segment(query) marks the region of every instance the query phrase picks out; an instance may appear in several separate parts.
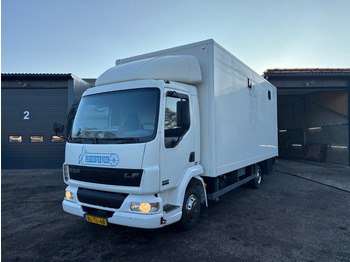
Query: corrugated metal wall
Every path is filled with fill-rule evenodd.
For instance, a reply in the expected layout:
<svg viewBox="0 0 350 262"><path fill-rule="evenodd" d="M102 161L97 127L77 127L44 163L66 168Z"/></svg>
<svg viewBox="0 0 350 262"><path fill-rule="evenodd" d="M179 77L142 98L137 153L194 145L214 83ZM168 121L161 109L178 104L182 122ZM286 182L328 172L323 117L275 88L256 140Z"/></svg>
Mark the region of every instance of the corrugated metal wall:
<svg viewBox="0 0 350 262"><path fill-rule="evenodd" d="M30 88L15 88L11 89L2 89L2 97L1 95L2 107L1 119L2 127L2 168L60 168L64 160L64 154L65 142L52 142L52 136L54 136L53 127L53 122L59 122L66 123L67 110L68 106L68 88L59 89L55 88L40 89ZM23 142L10 142L10 136L20 136ZM38 142L42 137L44 142Z"/></svg>
<svg viewBox="0 0 350 262"><path fill-rule="evenodd" d="M278 114L279 136L279 153L281 157L287 157L306 158L305 154L308 146L313 145L324 145L325 149L324 156L317 160L348 165L349 165L349 153L348 149L349 141L349 126L347 105L348 107L348 94L344 91L334 91L332 92L327 91L323 92L318 92L302 96L278 96ZM318 155L315 155L314 158L315 161Z"/></svg>

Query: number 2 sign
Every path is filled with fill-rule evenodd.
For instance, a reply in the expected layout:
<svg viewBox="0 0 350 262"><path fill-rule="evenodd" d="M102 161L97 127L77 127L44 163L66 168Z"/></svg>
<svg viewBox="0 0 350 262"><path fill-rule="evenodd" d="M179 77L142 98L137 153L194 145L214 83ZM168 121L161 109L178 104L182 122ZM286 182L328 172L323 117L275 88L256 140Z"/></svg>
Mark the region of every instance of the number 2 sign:
<svg viewBox="0 0 350 262"><path fill-rule="evenodd" d="M29 111L24 111L24 115L23 119L25 120L29 120L30 119L29 116Z"/></svg>

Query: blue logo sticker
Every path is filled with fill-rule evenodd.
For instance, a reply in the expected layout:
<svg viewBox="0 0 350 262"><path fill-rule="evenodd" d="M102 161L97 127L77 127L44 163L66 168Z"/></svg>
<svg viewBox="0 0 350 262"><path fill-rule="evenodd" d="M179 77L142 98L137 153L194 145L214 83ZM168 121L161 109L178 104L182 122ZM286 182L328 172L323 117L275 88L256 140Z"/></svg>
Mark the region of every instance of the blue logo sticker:
<svg viewBox="0 0 350 262"><path fill-rule="evenodd" d="M83 146L82 149L82 153L79 157L79 164L87 165L102 166L111 166L116 167L119 163L119 156L115 153L92 153L87 151L85 146Z"/></svg>

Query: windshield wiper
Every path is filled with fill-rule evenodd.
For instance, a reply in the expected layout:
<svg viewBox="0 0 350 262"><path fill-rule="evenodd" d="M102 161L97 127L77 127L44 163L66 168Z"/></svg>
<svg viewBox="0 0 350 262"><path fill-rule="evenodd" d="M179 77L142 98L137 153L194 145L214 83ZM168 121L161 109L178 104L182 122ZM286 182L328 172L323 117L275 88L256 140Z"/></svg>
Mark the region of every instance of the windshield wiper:
<svg viewBox="0 0 350 262"><path fill-rule="evenodd" d="M94 144L98 144L99 138L82 138L76 137L78 138L74 138L69 141L72 143L84 143L84 141L93 141Z"/></svg>
<svg viewBox="0 0 350 262"><path fill-rule="evenodd" d="M72 143L85 143L85 141L92 141L94 145L95 144L100 144L102 141L102 143L105 141L120 141L120 143L126 143L124 142L135 143L139 143L139 138L135 137L121 137L103 138L82 138L78 137L71 140L69 141Z"/></svg>
<svg viewBox="0 0 350 262"><path fill-rule="evenodd" d="M122 142L126 141L132 143L139 143L139 138L135 137L114 137L112 138L103 138L98 140L103 141L118 141Z"/></svg>

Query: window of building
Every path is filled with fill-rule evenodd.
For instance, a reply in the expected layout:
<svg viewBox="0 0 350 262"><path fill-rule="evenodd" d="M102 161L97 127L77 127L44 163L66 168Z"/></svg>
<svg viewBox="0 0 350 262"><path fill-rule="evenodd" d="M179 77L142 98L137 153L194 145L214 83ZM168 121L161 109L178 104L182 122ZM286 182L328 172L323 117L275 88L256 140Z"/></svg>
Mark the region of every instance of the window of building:
<svg viewBox="0 0 350 262"><path fill-rule="evenodd" d="M52 136L51 142L56 143L60 143L64 142L64 138L57 136L53 135L55 136Z"/></svg>
<svg viewBox="0 0 350 262"><path fill-rule="evenodd" d="M43 136L30 136L30 142L37 143L42 143L44 139Z"/></svg>
<svg viewBox="0 0 350 262"><path fill-rule="evenodd" d="M22 136L9 136L9 142L12 143L22 143Z"/></svg>

